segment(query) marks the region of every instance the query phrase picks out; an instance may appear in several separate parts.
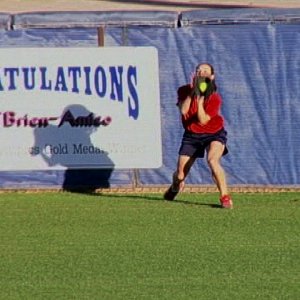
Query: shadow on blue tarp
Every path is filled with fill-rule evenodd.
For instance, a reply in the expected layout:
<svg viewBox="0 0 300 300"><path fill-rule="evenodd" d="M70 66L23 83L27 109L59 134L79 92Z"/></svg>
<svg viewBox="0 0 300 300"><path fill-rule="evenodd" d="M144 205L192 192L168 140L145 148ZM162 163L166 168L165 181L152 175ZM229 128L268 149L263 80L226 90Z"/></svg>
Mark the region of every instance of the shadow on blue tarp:
<svg viewBox="0 0 300 300"><path fill-rule="evenodd" d="M216 79L223 102L222 113L226 120L229 153L222 161L228 175L229 185L300 185L300 87L299 83L300 57L300 9L212 9L187 11L179 13L172 12L63 12L18 14L14 15L0 14L0 35L1 47L98 47L97 27L105 26L105 46L111 47L124 46L153 46L158 49L163 150L163 166L158 169L138 170L138 178L133 179L132 170L116 170L103 176L110 179L105 181L110 187L131 185L133 180L142 186L169 184L176 166L177 154L181 139L182 131L179 114L176 105L178 87L187 84L196 64L205 61L214 65L216 72ZM66 174L60 171L33 171L29 172L0 172L1 187L16 187L21 188L30 186L57 187L79 186L83 179L93 187L99 186L100 176L95 170L82 177L76 170L71 174ZM213 183L205 161L199 161L194 166L186 183L197 185Z"/></svg>

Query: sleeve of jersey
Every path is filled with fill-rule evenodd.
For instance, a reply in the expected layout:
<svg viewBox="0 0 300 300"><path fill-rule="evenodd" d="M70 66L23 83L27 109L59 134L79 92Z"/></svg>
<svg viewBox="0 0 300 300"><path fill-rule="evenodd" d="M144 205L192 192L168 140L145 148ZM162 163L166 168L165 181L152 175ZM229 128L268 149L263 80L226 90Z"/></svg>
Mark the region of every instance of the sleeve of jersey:
<svg viewBox="0 0 300 300"><path fill-rule="evenodd" d="M214 93L209 100L206 107L205 108L206 113L212 118L213 117L219 114L220 109L222 101L220 95Z"/></svg>

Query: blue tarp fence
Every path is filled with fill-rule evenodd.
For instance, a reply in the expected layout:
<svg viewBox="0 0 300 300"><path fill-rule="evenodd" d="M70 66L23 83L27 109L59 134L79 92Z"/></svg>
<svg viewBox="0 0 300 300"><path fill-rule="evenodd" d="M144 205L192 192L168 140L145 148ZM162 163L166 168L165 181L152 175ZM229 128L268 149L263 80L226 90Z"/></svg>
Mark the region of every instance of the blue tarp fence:
<svg viewBox="0 0 300 300"><path fill-rule="evenodd" d="M191 73L199 62L208 62L215 66L218 89L223 99L222 113L226 120L229 154L224 157L223 163L230 185L300 186L300 9L222 9L179 12L140 11L136 12L61 12L15 14L17 15L0 14L0 44L1 48L22 47L98 47L98 27L105 27L104 46L155 46L158 50L162 132L163 165L158 169L121 170L13 171L0 171L0 188L62 188L81 186L88 186L92 188L107 187L155 186L169 184L177 162L177 154L183 132L178 111L176 105L178 88L189 82ZM190 173L186 183L193 185L213 185L205 160L198 160Z"/></svg>

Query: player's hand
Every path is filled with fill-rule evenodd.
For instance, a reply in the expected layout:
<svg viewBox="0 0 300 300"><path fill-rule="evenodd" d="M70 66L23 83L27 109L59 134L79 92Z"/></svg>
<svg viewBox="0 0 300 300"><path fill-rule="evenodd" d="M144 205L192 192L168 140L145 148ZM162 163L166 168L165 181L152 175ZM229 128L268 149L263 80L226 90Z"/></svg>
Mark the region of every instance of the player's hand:
<svg viewBox="0 0 300 300"><path fill-rule="evenodd" d="M207 96L207 91L208 91L211 84L211 80L209 78L197 76L197 77L194 78L193 89L193 93L197 96Z"/></svg>

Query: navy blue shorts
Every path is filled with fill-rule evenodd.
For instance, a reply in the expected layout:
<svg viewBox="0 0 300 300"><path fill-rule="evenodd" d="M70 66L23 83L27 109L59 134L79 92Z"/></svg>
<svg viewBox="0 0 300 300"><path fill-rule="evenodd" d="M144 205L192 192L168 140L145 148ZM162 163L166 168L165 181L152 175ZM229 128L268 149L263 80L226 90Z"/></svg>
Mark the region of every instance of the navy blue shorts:
<svg viewBox="0 0 300 300"><path fill-rule="evenodd" d="M210 134L200 134L188 132L186 131L183 136L181 145L179 151L179 155L185 155L190 157L194 157L203 158L205 153L205 149L209 146L212 141L218 141L225 145L225 149L224 150L223 155L225 155L229 152L226 146L227 138L227 133L225 129L222 129L216 133Z"/></svg>

